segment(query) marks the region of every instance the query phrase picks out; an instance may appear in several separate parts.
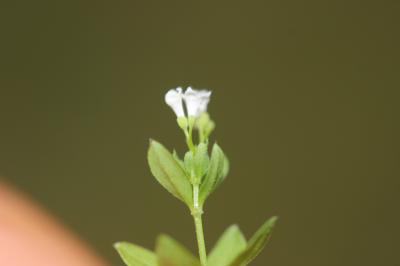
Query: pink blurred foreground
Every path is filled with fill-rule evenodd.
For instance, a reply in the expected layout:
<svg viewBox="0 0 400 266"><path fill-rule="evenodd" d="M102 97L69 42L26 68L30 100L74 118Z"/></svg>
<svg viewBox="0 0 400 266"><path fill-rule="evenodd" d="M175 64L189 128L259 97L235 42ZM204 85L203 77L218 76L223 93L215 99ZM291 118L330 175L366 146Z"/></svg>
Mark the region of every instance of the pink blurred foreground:
<svg viewBox="0 0 400 266"><path fill-rule="evenodd" d="M104 266L109 265L101 259L86 245L76 236L63 227L57 221L29 199L29 198L7 185L0 182L0 265L9 266L95 266Z"/></svg>

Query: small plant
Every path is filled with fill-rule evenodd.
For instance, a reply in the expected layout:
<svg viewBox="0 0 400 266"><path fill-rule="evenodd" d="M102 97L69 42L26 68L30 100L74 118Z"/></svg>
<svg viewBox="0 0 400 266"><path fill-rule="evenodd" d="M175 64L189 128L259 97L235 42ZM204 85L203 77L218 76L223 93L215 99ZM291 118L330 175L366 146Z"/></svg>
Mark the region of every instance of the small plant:
<svg viewBox="0 0 400 266"><path fill-rule="evenodd" d="M203 90L194 90L190 87L183 93L181 88L169 90L165 96L165 101L173 110L177 116L177 124L183 131L188 150L181 160L176 151L171 152L160 143L151 139L148 154L148 161L151 172L159 183L174 196L187 205L194 220L196 234L199 253L199 259L194 256L187 249L172 238L166 235L161 235L157 238L155 252L127 242L119 242L114 245L123 260L128 266L241 266L248 265L261 251L267 242L277 218L273 217L266 221L247 242L237 225L233 225L226 229L207 257L202 222L203 207L207 198L225 179L229 170L229 162L226 156L218 144L214 143L209 156L209 137L216 125L207 112L207 106L210 100L211 91ZM194 141L193 132L198 132L197 142Z"/></svg>

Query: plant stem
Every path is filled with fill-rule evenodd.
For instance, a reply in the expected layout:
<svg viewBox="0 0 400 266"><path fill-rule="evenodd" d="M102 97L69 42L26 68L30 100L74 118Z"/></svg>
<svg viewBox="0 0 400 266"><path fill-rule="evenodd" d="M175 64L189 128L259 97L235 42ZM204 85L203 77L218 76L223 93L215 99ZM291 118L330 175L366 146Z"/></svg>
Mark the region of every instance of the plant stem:
<svg viewBox="0 0 400 266"><path fill-rule="evenodd" d="M202 266L206 266L207 262L207 258L206 251L204 236L202 221L202 214L203 212L201 208L198 204L198 198L199 186L194 184L193 191L194 204L194 208L192 211L192 215L194 219L196 234L198 246L200 261Z"/></svg>
<svg viewBox="0 0 400 266"><path fill-rule="evenodd" d="M202 224L202 219L201 215L197 215L199 216L194 216L195 225L196 229L196 233L198 245L200 260L202 266L206 266L207 258L205 245L203 229Z"/></svg>
<svg viewBox="0 0 400 266"><path fill-rule="evenodd" d="M193 141L193 130L194 120L191 118L189 118L189 127L188 125L189 129L187 135L187 144L190 150L193 152L195 151L195 147Z"/></svg>

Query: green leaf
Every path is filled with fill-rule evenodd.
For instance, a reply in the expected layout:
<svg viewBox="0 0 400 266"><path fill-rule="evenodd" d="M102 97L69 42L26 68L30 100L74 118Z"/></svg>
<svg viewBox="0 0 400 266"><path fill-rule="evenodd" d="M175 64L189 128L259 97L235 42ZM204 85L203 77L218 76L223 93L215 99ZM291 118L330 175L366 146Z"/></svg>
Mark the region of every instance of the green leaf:
<svg viewBox="0 0 400 266"><path fill-rule="evenodd" d="M209 136L214 129L215 129L215 125L214 121L211 120L209 114L206 112L205 112L200 115L200 116L196 121L195 127L199 130L200 143L201 142L207 141Z"/></svg>
<svg viewBox="0 0 400 266"><path fill-rule="evenodd" d="M148 162L152 173L159 183L168 191L176 197L184 202L189 206L193 205L192 204L192 190L191 185L187 176L184 170L169 151L161 144L151 139L150 146L148 152Z"/></svg>
<svg viewBox="0 0 400 266"><path fill-rule="evenodd" d="M225 179L229 172L230 166L229 160L225 155L224 161L224 165L222 173L223 178Z"/></svg>
<svg viewBox="0 0 400 266"><path fill-rule="evenodd" d="M178 154L174 149L172 154L174 158L183 169L185 168L183 161L180 159Z"/></svg>
<svg viewBox="0 0 400 266"><path fill-rule="evenodd" d="M207 266L226 266L233 262L234 259L245 250L247 245L246 240L242 233L237 225L233 225L227 228L216 244L212 250L208 258Z"/></svg>
<svg viewBox="0 0 400 266"><path fill-rule="evenodd" d="M117 250L122 259L126 265L131 266L158 266L157 263L157 259L154 253L146 249L136 245L126 242L119 242L114 244L115 249Z"/></svg>
<svg viewBox="0 0 400 266"><path fill-rule="evenodd" d="M189 151L185 153L184 160L184 166L186 171L191 178L193 174L194 176L193 165L193 153L190 151Z"/></svg>
<svg viewBox="0 0 400 266"><path fill-rule="evenodd" d="M222 169L220 175L221 175L217 182L216 187L218 187L225 179L229 172L229 168L230 166L229 161L225 154L224 155L224 160Z"/></svg>
<svg viewBox="0 0 400 266"><path fill-rule="evenodd" d="M202 205L206 199L218 186L222 182L224 178L224 172L225 156L223 152L220 147L216 144L214 144L212 149L210 161L207 173L201 182L200 189L199 201Z"/></svg>
<svg viewBox="0 0 400 266"><path fill-rule="evenodd" d="M272 217L263 224L256 232L249 241L246 250L241 253L235 260L235 261L228 266L244 266L249 264L255 257L259 255L259 254L265 246L269 239L272 230L277 220L277 217Z"/></svg>
<svg viewBox="0 0 400 266"><path fill-rule="evenodd" d="M207 144L203 143L200 143L196 148L195 152L189 151L185 154L184 161L185 169L189 176L192 184L200 184L202 178L205 174L208 168L209 163L208 148Z"/></svg>
<svg viewBox="0 0 400 266"><path fill-rule="evenodd" d="M182 245L168 235L160 235L157 240L156 245L156 252L158 260L158 265L161 266L200 266L199 260L188 250Z"/></svg>
<svg viewBox="0 0 400 266"><path fill-rule="evenodd" d="M195 154L193 158L193 164L195 175L200 183L201 179L205 174L208 168L209 162L208 149L208 145L204 143L200 143L197 147Z"/></svg>

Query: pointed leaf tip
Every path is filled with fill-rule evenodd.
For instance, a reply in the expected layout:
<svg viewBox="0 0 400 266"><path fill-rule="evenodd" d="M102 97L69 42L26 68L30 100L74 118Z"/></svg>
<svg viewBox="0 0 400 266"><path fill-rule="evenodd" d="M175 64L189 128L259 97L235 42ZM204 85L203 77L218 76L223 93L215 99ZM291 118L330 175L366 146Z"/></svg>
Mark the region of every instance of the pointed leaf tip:
<svg viewBox="0 0 400 266"><path fill-rule="evenodd" d="M263 249L268 241L271 234L273 228L277 221L278 217L274 216L269 219L257 230L249 241L247 247L229 266L243 266L247 265L257 257Z"/></svg>
<svg viewBox="0 0 400 266"><path fill-rule="evenodd" d="M238 225L234 224L227 228L217 242L211 252L208 259L208 266L226 266L233 262L237 256L238 256L245 250L247 245L246 240L240 230Z"/></svg>
<svg viewBox="0 0 400 266"><path fill-rule="evenodd" d="M269 219L269 223L273 226L275 225L279 218L278 216L274 216Z"/></svg>

